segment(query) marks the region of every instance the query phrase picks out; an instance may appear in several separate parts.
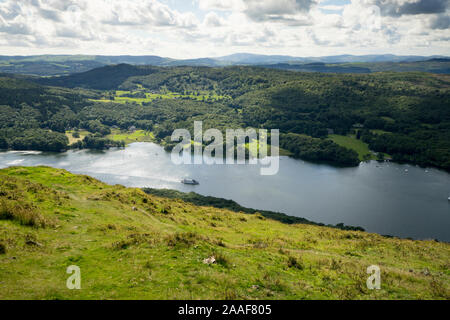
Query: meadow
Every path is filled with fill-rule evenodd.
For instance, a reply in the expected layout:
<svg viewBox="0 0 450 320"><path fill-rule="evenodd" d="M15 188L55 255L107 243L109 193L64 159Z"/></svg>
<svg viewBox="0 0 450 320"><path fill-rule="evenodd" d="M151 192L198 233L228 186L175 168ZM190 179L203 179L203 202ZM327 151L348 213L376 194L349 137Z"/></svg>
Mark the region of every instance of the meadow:
<svg viewBox="0 0 450 320"><path fill-rule="evenodd" d="M360 160L362 161L367 160L374 160L376 157L370 150L368 145L362 141L357 139L354 135L345 136L333 134L334 135L329 135L330 140L339 145L346 148L353 150L357 152Z"/></svg>
<svg viewBox="0 0 450 320"><path fill-rule="evenodd" d="M137 130L133 132L132 132L125 130L112 129L110 134L105 137L114 141L124 141L127 145L131 143L138 142L154 142L155 140L154 134L151 132L143 130Z"/></svg>
<svg viewBox="0 0 450 320"><path fill-rule="evenodd" d="M178 99L198 101L205 102L219 102L230 97L219 95L212 92L206 92L184 93L184 94L173 92L166 90L157 93L155 92L146 92L145 89L140 89L136 91L130 91L118 90L111 93L107 95L100 99L91 99L91 101L96 102L101 102L108 103L112 102L124 104L131 103L135 103L141 105L145 103L150 103L156 100L169 100Z"/></svg>

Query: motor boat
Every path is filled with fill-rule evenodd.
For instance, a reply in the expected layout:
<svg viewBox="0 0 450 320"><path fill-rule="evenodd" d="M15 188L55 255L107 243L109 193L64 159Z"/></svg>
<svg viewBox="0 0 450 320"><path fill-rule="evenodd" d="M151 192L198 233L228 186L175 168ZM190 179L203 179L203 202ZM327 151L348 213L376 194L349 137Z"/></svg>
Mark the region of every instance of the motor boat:
<svg viewBox="0 0 450 320"><path fill-rule="evenodd" d="M199 185L199 182L193 179L182 179L181 182L182 184L191 185Z"/></svg>

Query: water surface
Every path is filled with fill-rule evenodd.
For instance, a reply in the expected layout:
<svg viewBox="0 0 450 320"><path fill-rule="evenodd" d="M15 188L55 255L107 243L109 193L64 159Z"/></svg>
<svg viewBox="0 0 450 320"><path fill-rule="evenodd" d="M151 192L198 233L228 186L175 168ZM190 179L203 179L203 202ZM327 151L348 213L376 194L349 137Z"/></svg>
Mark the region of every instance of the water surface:
<svg viewBox="0 0 450 320"><path fill-rule="evenodd" d="M356 168L338 168L310 163L281 156L279 173L274 176L261 176L259 166L249 165L185 165L177 166L172 163L169 155L160 146L149 143L135 143L124 149L115 149L103 152L86 150L78 151L70 151L61 154L28 152L0 152L0 168L11 166L33 166L42 165L66 169L74 173L88 174L107 183L136 187L168 188L186 192L194 191L200 194L235 200L245 207L283 212L292 215L327 224L345 223L347 225L360 226L371 232L420 239L437 239L450 242L450 174L434 169L425 169L414 166L375 162L365 163ZM199 186L188 186L180 183L180 179L186 177L201 181Z"/></svg>

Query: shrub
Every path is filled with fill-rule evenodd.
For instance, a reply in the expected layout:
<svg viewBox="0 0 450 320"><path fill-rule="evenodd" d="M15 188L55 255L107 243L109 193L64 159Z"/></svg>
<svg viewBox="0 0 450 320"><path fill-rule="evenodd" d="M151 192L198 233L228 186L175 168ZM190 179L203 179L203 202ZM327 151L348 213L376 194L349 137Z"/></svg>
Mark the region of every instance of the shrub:
<svg viewBox="0 0 450 320"><path fill-rule="evenodd" d="M291 255L288 259L288 263L287 263L289 268L297 268L295 269L303 270L304 268L303 264L296 258L292 256Z"/></svg>
<svg viewBox="0 0 450 320"><path fill-rule="evenodd" d="M0 243L0 255L2 254L6 254L6 246L2 243Z"/></svg>
<svg viewBox="0 0 450 320"><path fill-rule="evenodd" d="M238 299L238 295L235 290L231 289L227 289L224 294L224 300L233 301Z"/></svg>
<svg viewBox="0 0 450 320"><path fill-rule="evenodd" d="M187 246L188 247L194 245L197 241L201 239L197 234L192 232L181 233L177 232L179 233L172 234L166 237L166 241L168 246L173 247L178 246L176 245Z"/></svg>
<svg viewBox="0 0 450 320"><path fill-rule="evenodd" d="M226 245L223 241L222 239L218 239L220 240L216 240L214 243L218 246L222 247L226 247Z"/></svg>
<svg viewBox="0 0 450 320"><path fill-rule="evenodd" d="M0 220L11 220L19 222L21 225L35 227L45 227L52 224L46 219L29 204L20 204L16 203L12 204L7 202L3 200L0 205Z"/></svg>
<svg viewBox="0 0 450 320"><path fill-rule="evenodd" d="M231 261L226 256L221 253L216 253L212 255L215 257L216 261L216 263L226 268L229 268L231 264Z"/></svg>
<svg viewBox="0 0 450 320"><path fill-rule="evenodd" d="M118 250L123 250L127 249L131 246L135 245L148 244L152 245L152 244L156 243L156 240L155 240L157 236L155 234L139 233L136 233L128 235L126 239L115 242L112 244L112 248Z"/></svg>
<svg viewBox="0 0 450 320"><path fill-rule="evenodd" d="M13 218L12 212L10 210L8 205L6 201L2 200L0 204L0 220L12 220Z"/></svg>
<svg viewBox="0 0 450 320"><path fill-rule="evenodd" d="M168 205L165 204L163 205L159 208L160 213L165 214L169 214L171 211L171 207Z"/></svg>
<svg viewBox="0 0 450 320"><path fill-rule="evenodd" d="M258 281L260 286L269 290L268 294L273 295L273 292L287 292L288 288L286 284L281 280L277 274L273 274L268 273L264 274L263 279Z"/></svg>

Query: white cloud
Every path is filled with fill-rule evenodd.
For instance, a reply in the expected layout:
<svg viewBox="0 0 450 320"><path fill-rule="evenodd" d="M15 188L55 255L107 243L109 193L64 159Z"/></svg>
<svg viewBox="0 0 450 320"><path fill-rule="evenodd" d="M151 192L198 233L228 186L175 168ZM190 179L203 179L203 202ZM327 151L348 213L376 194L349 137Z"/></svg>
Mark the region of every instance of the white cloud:
<svg viewBox="0 0 450 320"><path fill-rule="evenodd" d="M246 7L245 11L251 19L256 21L273 20L277 20L290 19L285 17L291 17L299 13L307 13L316 2L315 0L268 0L264 1L254 0L246 0Z"/></svg>
<svg viewBox="0 0 450 320"><path fill-rule="evenodd" d="M204 21L204 25L207 27L219 27L224 25L226 21L214 12L208 12L210 13L206 14Z"/></svg>
<svg viewBox="0 0 450 320"><path fill-rule="evenodd" d="M19 54L68 53L103 54L154 54L179 58L187 58L205 56L215 56L244 51L248 52L305 56L311 55L383 53L412 54L450 54L448 34L450 16L447 1L433 0L352 0L350 4L331 5L327 2L315 0L195 0L191 10L175 5L173 1L151 0L0 0L0 54L14 55Z"/></svg>
<svg viewBox="0 0 450 320"><path fill-rule="evenodd" d="M241 11L245 9L245 4L244 0L198 0L198 5L201 10L208 11L214 10L217 11Z"/></svg>

